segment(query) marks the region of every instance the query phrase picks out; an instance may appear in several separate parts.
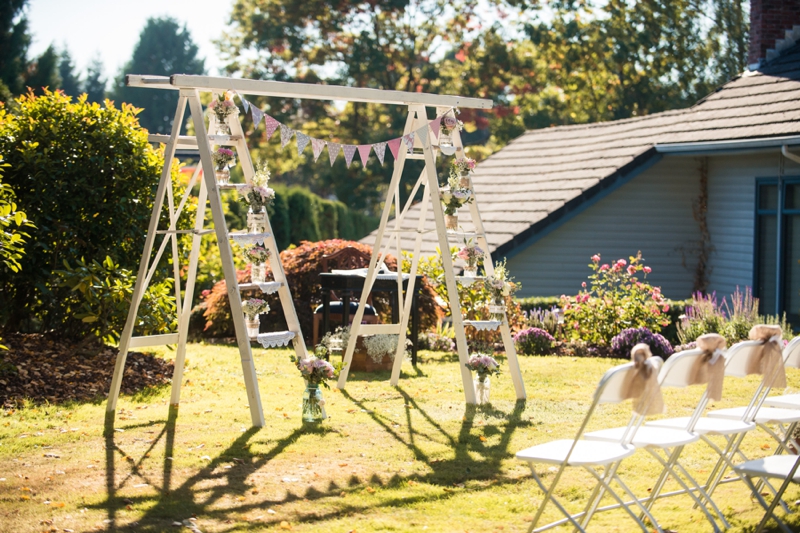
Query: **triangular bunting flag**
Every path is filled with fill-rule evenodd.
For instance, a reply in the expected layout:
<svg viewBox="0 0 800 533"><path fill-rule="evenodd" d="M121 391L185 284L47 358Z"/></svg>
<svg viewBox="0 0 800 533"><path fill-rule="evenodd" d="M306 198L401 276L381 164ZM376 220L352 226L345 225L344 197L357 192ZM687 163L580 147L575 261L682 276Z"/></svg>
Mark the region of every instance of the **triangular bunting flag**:
<svg viewBox="0 0 800 533"><path fill-rule="evenodd" d="M372 145L379 160L382 166L384 162L385 152L387 144L385 141L381 143L377 143Z"/></svg>
<svg viewBox="0 0 800 533"><path fill-rule="evenodd" d="M428 124L422 127L415 131L416 134L420 141L420 142L424 148L427 144L428 140Z"/></svg>
<svg viewBox="0 0 800 533"><path fill-rule="evenodd" d="M241 101L245 112L245 114L249 112L250 108L250 105L249 101L237 93L237 95Z"/></svg>
<svg viewBox="0 0 800 533"><path fill-rule="evenodd" d="M395 160L398 158L399 148L403 138L396 138L387 142L390 150Z"/></svg>
<svg viewBox="0 0 800 533"><path fill-rule="evenodd" d="M372 145L358 145L358 150L360 157L363 166L366 167L371 149L372 149Z"/></svg>
<svg viewBox="0 0 800 533"><path fill-rule="evenodd" d="M280 125L278 121L269 115L265 113L265 118L266 140L269 141L272 136Z"/></svg>
<svg viewBox="0 0 800 533"><path fill-rule="evenodd" d="M254 125L254 129L258 127L259 124L264 117L264 112L260 110L256 105L250 105L251 112L251 116L253 120Z"/></svg>
<svg viewBox="0 0 800 533"><path fill-rule="evenodd" d="M328 145L329 157L331 165L332 167L335 162L342 145L341 144L328 142L327 145Z"/></svg>
<svg viewBox="0 0 800 533"><path fill-rule="evenodd" d="M326 143L324 140L313 138L311 138L311 143L314 156L314 161L316 162L324 148Z"/></svg>
<svg viewBox="0 0 800 533"><path fill-rule="evenodd" d="M302 155L303 151L310 141L310 137L302 132L297 131L296 134L298 155Z"/></svg>
<svg viewBox="0 0 800 533"><path fill-rule="evenodd" d="M441 117L437 117L437 118L429 123L431 129L435 137L438 141L441 124Z"/></svg>
<svg viewBox="0 0 800 533"><path fill-rule="evenodd" d="M413 150L415 136L414 132L412 132L408 134L403 136L403 138L402 138L406 145L409 153L411 153Z"/></svg>
<svg viewBox="0 0 800 533"><path fill-rule="evenodd" d="M346 162L348 169L351 164L355 154L357 147L356 145L343 145L343 149L345 156Z"/></svg>
<svg viewBox="0 0 800 533"><path fill-rule="evenodd" d="M295 132L294 130L283 124L280 125L281 145L282 150L290 141Z"/></svg>

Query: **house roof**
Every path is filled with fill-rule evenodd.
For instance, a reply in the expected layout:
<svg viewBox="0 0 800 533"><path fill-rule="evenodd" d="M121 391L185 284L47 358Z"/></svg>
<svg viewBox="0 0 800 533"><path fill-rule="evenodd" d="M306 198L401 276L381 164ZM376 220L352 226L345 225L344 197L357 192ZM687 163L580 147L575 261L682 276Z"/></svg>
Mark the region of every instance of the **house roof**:
<svg viewBox="0 0 800 533"><path fill-rule="evenodd" d="M795 45L757 71L746 72L723 86L690 108L615 121L556 127L528 131L482 162L473 174L473 184L491 252L501 256L543 234L557 222L617 185L623 183L661 158L655 146L664 144L773 138L800 134L800 45ZM438 244L435 230L423 234L422 254L433 254ZM401 227L415 231L418 222L420 204L411 207ZM413 248L415 233L403 233L401 240L404 249ZM429 210L426 229L434 230L432 215ZM361 241L372 245L375 239L374 232ZM469 223L461 223L466 232L472 229Z"/></svg>

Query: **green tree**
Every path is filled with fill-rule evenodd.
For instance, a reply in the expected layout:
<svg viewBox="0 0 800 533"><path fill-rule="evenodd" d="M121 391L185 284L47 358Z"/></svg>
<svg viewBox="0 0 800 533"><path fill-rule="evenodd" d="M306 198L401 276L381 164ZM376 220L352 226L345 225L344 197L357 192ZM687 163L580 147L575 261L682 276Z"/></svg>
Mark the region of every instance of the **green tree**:
<svg viewBox="0 0 800 533"><path fill-rule="evenodd" d="M88 102L84 95L75 101L59 92L45 91L43 96L25 95L18 98L13 113L0 107L0 150L9 165L3 179L15 191L17 204L36 226L25 245L21 272L0 269L0 323L9 330L59 331L68 336L84 337L88 326L67 313L74 304L69 287L62 287L54 271L79 261L104 263L107 257L122 269L137 271L156 188L163 164L163 154L148 143L147 132L138 126L134 107L124 104L122 109ZM154 280L158 282L169 276L171 269L161 263ZM191 205L180 222L184 228L194 209ZM173 182L178 182L176 165L173 169Z"/></svg>
<svg viewBox="0 0 800 533"><path fill-rule="evenodd" d="M95 57L90 63L87 69L86 79L83 85L83 92L86 92L89 103L99 103L103 102L106 96L106 80L103 76L103 64L99 57Z"/></svg>
<svg viewBox="0 0 800 533"><path fill-rule="evenodd" d="M11 93L18 94L24 91L24 79L28 65L27 54L31 39L28 29L28 25L24 10L28 0L0 0L0 83L6 86Z"/></svg>
<svg viewBox="0 0 800 533"><path fill-rule="evenodd" d="M143 127L154 133L170 133L178 99L177 91L152 90L125 86L125 74L137 74L170 75L178 73L187 74L201 74L205 73L204 60L197 58L198 48L193 41L186 26L181 26L174 18L150 18L141 33L139 41L134 50L132 58L124 67L113 90L113 98L119 102L127 102L143 109L139 116L139 121Z"/></svg>
<svg viewBox="0 0 800 533"><path fill-rule="evenodd" d="M66 94L70 96L77 97L81 92L81 82L78 76L75 72L75 67L68 49L65 48L61 54L58 68L58 72L61 80L60 89Z"/></svg>
<svg viewBox="0 0 800 533"><path fill-rule="evenodd" d="M53 91L60 87L61 81L58 71L59 69L59 56L52 44L36 60L30 69L25 83L33 90L35 94L43 94L46 87Z"/></svg>

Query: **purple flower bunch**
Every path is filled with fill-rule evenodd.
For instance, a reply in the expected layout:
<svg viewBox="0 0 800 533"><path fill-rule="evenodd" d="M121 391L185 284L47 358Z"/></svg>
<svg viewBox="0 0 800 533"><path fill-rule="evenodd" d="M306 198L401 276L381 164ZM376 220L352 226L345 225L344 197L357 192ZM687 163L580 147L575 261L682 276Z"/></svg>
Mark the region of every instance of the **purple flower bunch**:
<svg viewBox="0 0 800 533"><path fill-rule="evenodd" d="M223 168L234 159L234 152L227 148L219 148L212 153L212 159L217 168L221 169Z"/></svg>
<svg viewBox="0 0 800 533"><path fill-rule="evenodd" d="M547 354L552 348L555 341L554 337L546 331L537 327L530 327L515 334L513 338L518 352L525 355L538 355Z"/></svg>
<svg viewBox="0 0 800 533"><path fill-rule="evenodd" d="M500 373L499 364L493 357L485 354L476 354L471 356L468 362L465 366L470 370L476 372L480 377L484 377Z"/></svg>
<svg viewBox="0 0 800 533"><path fill-rule="evenodd" d="M665 359L674 353L672 345L660 334L651 332L647 327L640 328L630 328L622 330L619 334L612 338L611 347L613 353L621 358L629 358L631 349L637 344L644 343L649 346L653 355L661 357Z"/></svg>
<svg viewBox="0 0 800 533"><path fill-rule="evenodd" d="M333 365L323 359L319 359L315 357L309 357L305 359L299 359L291 357L304 379L310 383L315 384L321 384L325 385L325 380L334 378L336 375L336 370Z"/></svg>

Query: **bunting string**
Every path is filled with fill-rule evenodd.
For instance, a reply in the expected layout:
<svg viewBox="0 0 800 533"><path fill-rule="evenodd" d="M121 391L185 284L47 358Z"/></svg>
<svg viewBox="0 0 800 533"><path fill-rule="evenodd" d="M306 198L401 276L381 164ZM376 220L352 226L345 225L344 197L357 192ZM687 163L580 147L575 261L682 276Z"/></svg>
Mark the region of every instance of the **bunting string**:
<svg viewBox="0 0 800 533"><path fill-rule="evenodd" d="M277 131L280 135L281 149L285 148L294 136L296 140L298 156L302 154L310 143L315 163L327 145L330 164L334 165L340 152L344 154L347 168L352 164L357 151L362 167L366 166L372 151L383 166L387 147L396 161L399 157L401 145L405 147L408 153L412 153L415 144L425 147L439 138L442 118L447 114L439 116L416 130L397 138L370 144L342 144L312 137L298 130L293 129L277 120L240 95L239 96L245 110L245 114L249 112L256 130L263 119L266 132L266 141L270 140Z"/></svg>

